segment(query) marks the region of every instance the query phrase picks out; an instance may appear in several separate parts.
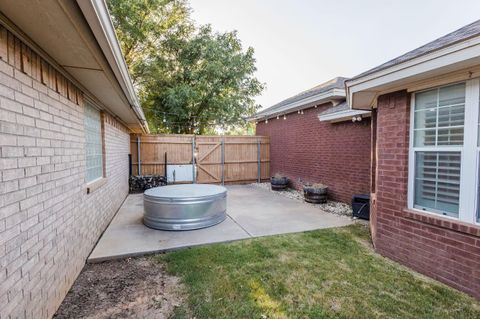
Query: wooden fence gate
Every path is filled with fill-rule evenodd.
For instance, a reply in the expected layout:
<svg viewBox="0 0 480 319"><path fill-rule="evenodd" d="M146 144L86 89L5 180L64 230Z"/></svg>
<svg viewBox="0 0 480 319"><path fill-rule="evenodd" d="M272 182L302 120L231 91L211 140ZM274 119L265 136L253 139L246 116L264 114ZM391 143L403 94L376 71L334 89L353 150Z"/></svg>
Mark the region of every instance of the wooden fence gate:
<svg viewBox="0 0 480 319"><path fill-rule="evenodd" d="M206 136L184 135L131 135L132 175L146 175L153 174L164 175L166 171L165 158L167 159L167 165L193 165L193 182L202 183L229 183L250 182L268 179L270 175L270 151L269 138L262 136Z"/></svg>

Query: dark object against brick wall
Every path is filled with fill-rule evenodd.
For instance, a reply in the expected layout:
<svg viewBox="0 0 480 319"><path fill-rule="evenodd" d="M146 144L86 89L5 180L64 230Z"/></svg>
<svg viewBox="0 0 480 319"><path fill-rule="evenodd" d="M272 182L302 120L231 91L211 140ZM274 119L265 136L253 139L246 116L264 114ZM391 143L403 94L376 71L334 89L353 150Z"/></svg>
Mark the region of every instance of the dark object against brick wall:
<svg viewBox="0 0 480 319"><path fill-rule="evenodd" d="M475 226L434 215L407 210L408 176L408 167L410 96L405 90L378 97L377 126L377 149L378 153L376 189L376 229L375 248L381 254L404 264L422 273L468 293L480 299L480 228Z"/></svg>
<svg viewBox="0 0 480 319"><path fill-rule="evenodd" d="M256 135L270 136L271 168L271 174L280 173L286 175L291 181L293 186L299 190L302 186L301 181L311 183L319 182L327 185L329 198L335 200L350 203L353 194L364 193L369 193L371 148L370 141L371 132L369 117L358 123L348 121L336 123L320 122L317 115L328 107L327 105L317 107L304 110L304 114L293 113L287 115L287 120L272 118L267 124L263 121L257 125Z"/></svg>
<svg viewBox="0 0 480 319"><path fill-rule="evenodd" d="M144 175L140 176L129 176L129 193L142 193L146 190L152 188L167 185L166 177L158 175Z"/></svg>

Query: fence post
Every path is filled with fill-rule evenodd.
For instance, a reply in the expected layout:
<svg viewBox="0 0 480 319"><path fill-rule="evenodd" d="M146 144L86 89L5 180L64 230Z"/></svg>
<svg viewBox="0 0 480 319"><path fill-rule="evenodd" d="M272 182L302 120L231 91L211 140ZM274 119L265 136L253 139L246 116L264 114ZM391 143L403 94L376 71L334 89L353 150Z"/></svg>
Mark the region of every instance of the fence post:
<svg viewBox="0 0 480 319"><path fill-rule="evenodd" d="M164 174L165 178L167 181L168 183L168 169L167 167L168 163L167 152L165 152L164 155Z"/></svg>
<svg viewBox="0 0 480 319"><path fill-rule="evenodd" d="M140 136L137 135L137 154L138 170L138 174L140 177L141 173L141 154L140 156L141 150L140 145L141 141Z"/></svg>
<svg viewBox="0 0 480 319"><path fill-rule="evenodd" d="M192 138L192 181L194 185L196 182L196 178L195 161L195 135L193 135Z"/></svg>
<svg viewBox="0 0 480 319"><path fill-rule="evenodd" d="M225 147L224 136L222 136L221 143L221 177L222 185L224 185L225 179L224 175L225 157Z"/></svg>
<svg viewBox="0 0 480 319"><path fill-rule="evenodd" d="M260 183L261 183L261 149L260 139L257 139L257 163L258 161L257 167L258 173L257 182Z"/></svg>

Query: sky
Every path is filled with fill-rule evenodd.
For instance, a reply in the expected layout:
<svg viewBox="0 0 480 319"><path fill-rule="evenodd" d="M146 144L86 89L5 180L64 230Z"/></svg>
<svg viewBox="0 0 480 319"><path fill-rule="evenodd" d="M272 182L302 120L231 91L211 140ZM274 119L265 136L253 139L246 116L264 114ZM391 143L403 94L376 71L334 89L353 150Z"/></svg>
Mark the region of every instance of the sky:
<svg viewBox="0 0 480 319"><path fill-rule="evenodd" d="M193 19L200 24L211 24L214 30L221 32L237 30L244 47L254 47L257 69L257 78L266 85L266 90L255 100L263 107L268 107L287 98L338 76L351 77L418 47L474 21L480 19L480 0L335 0L190 0Z"/></svg>

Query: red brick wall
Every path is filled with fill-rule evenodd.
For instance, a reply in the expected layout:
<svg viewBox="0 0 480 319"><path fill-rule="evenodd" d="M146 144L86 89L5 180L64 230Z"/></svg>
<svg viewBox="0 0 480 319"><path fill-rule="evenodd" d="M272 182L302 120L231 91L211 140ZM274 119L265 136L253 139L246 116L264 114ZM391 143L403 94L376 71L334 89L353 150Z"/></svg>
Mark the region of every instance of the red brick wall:
<svg viewBox="0 0 480 319"><path fill-rule="evenodd" d="M350 203L352 194L363 193L369 193L370 173L370 135L370 122L368 118L356 123L348 121L338 123L320 122L317 115L329 106L325 105L317 108L304 109L304 115L295 113L288 114L286 120L280 119L270 119L267 125L263 120L257 126L257 135L270 136L271 167L270 174L280 173L284 174L290 178L296 188L302 187L298 179L308 182L321 182L329 186L329 198Z"/></svg>
<svg viewBox="0 0 480 319"><path fill-rule="evenodd" d="M422 273L468 293L480 299L480 228L454 221L430 214L420 213L407 210L408 175L409 107L410 98L406 91L400 91L379 97L378 102L377 125L377 153L378 151L376 192L377 202L377 208L375 248L381 254L404 264Z"/></svg>

